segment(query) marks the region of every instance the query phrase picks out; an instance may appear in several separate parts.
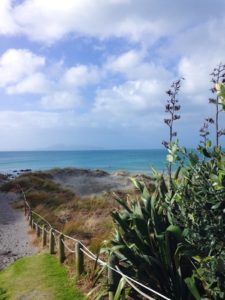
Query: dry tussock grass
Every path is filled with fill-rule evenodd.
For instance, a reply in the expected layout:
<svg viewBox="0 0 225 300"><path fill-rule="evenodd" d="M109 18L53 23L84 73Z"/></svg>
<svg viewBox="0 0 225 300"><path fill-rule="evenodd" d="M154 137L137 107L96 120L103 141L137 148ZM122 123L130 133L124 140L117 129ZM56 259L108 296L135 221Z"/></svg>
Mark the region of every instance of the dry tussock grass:
<svg viewBox="0 0 225 300"><path fill-rule="evenodd" d="M113 228L113 223L110 214L113 209L118 206L111 193L107 193L96 195L82 197L78 197L71 191L64 188L51 180L51 176L46 172L35 172L21 175L14 180L2 186L2 190L7 191L18 190L16 187L19 183L26 193L27 199L31 205L32 209L45 218L51 224L59 230L62 230L65 234L73 236L85 242L94 252L98 252L104 240L110 238ZM18 207L22 204L18 202Z"/></svg>

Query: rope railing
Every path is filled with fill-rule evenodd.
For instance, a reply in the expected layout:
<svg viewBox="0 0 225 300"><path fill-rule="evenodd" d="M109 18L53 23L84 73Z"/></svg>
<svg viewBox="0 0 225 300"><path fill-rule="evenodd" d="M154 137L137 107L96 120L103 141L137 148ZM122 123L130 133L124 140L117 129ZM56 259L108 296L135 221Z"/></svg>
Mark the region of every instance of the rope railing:
<svg viewBox="0 0 225 300"><path fill-rule="evenodd" d="M33 215L37 216L37 217L43 221L51 228L52 227L48 221L40 215L37 213L33 211L32 210Z"/></svg>
<svg viewBox="0 0 225 300"><path fill-rule="evenodd" d="M120 272L120 273L122 277L123 278L124 278L127 283L135 290L141 295L145 297L145 298L150 300L154 300L155 299L146 294L138 288L127 278L129 276L124 276L124 275L116 265L117 270Z"/></svg>
<svg viewBox="0 0 225 300"><path fill-rule="evenodd" d="M168 300L170 300L171 299L167 297L152 289L146 286L132 278L126 275L120 271L118 266L116 264L115 268L109 265L105 262L100 259L94 254L90 252L92 254L87 253L85 250L81 249L82 252L91 259L95 261L96 261L103 266L107 266L109 268L113 271L119 274L127 280L131 281L140 286L143 288L144 288L151 292L156 294L162 298ZM152 299L154 298L150 298L148 299Z"/></svg>
<svg viewBox="0 0 225 300"><path fill-rule="evenodd" d="M22 188L19 186L20 190L23 195L24 201L24 209L25 213L28 217L30 225L33 229L36 229L37 235L40 237L42 231L42 243L45 247L47 243L47 236L48 234L49 246L50 255L55 253L56 240L58 244L58 254L60 262L63 262L65 259L65 248L71 253L75 254L76 267L76 271L77 279L83 273L84 269L84 255L90 259L94 261L100 265L108 268L108 272L110 270L120 275L126 282L129 285L138 293L147 299L152 300L155 299L145 293L140 289L144 289L149 292L163 299L168 300L172 300L155 290L128 276L120 271L119 267L115 264L113 266L105 262L98 257L87 248L82 241L79 240L67 235L52 227L50 223L44 218L40 215L32 210L26 198L26 196ZM75 250L73 250L65 243L64 238L69 240L75 242ZM42 227L39 223L34 221L34 215L45 223ZM45 229L48 224L49 230ZM110 299L114 299L111 296ZM136 287L139 286L140 288Z"/></svg>
<svg viewBox="0 0 225 300"><path fill-rule="evenodd" d="M63 240L62 242L63 244L67 250L71 253L75 253L75 250L70 249Z"/></svg>

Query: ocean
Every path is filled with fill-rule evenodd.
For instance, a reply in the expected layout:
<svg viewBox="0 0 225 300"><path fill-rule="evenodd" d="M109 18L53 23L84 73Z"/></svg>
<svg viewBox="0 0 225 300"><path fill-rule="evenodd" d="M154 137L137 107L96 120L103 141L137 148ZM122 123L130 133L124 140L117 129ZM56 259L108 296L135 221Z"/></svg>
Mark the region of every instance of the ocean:
<svg viewBox="0 0 225 300"><path fill-rule="evenodd" d="M11 173L22 169L43 170L47 170L53 168L63 168L68 167L90 169L101 169L109 172L120 171L124 171L136 173L142 173L151 174L151 167L153 167L159 171L162 171L165 167L166 150L157 150L102 150L68 151L29 151L7 152L0 152L0 173Z"/></svg>

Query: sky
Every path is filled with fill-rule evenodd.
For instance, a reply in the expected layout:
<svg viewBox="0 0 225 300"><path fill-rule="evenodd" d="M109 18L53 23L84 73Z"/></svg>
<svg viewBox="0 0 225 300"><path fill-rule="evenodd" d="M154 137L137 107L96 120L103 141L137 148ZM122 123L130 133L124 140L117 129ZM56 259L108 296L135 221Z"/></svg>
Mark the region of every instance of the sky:
<svg viewBox="0 0 225 300"><path fill-rule="evenodd" d="M179 97L181 108L181 118L175 125L180 143L187 147L194 147L199 141L199 130L205 118L214 115L214 107L208 104L212 84L210 74L215 66L225 61L225 20L224 16L225 0L76 0L0 0L0 150L29 150L69 148L74 149L137 149L162 148L161 141L168 139L168 127L162 122L166 116L164 107L167 100L166 92L174 80L184 77ZM225 137L220 140L224 145Z"/></svg>

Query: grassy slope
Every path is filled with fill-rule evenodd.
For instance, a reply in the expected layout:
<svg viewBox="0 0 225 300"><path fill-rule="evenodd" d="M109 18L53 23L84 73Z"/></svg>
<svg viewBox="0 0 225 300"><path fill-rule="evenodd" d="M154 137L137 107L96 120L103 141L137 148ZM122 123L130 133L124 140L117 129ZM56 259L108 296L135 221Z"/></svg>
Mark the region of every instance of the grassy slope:
<svg viewBox="0 0 225 300"><path fill-rule="evenodd" d="M98 253L103 241L110 239L114 231L114 225L111 216L111 212L115 209L121 209L120 205L116 202L112 192L83 197L76 195L70 190L53 181L52 171L27 173L19 176L0 187L1 190L5 192L13 191L20 192L17 187L18 183L22 187L33 210L46 219L52 226L68 235L72 236L83 241L93 252ZM121 191L116 194L119 194L121 198L129 197L128 196L126 191ZM132 190L133 197L135 197L135 191Z"/></svg>
<svg viewBox="0 0 225 300"><path fill-rule="evenodd" d="M14 191L20 192L16 187L18 184L22 187L33 210L48 220L51 225L64 233L75 237L85 241L92 251L97 252L101 244L104 240L109 238L113 227L113 223L110 214L116 204L111 195L83 197L76 196L71 190L63 188L62 186L54 182L49 174L44 172L31 173L24 174L9 182L0 187L3 192Z"/></svg>
<svg viewBox="0 0 225 300"><path fill-rule="evenodd" d="M66 270L58 263L55 257L47 254L42 254L34 256L20 259L3 271L0 272L0 300L17 299L28 299L63 300L75 299L80 300L86 299L73 285L73 283L67 276Z"/></svg>

